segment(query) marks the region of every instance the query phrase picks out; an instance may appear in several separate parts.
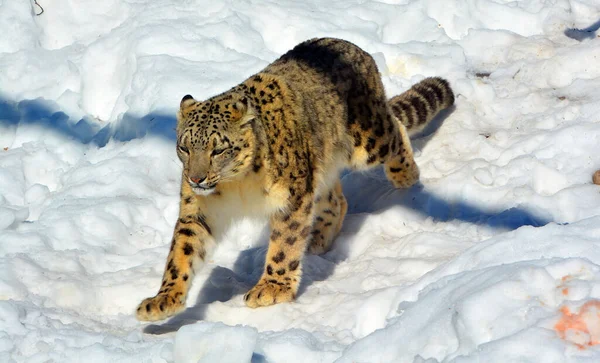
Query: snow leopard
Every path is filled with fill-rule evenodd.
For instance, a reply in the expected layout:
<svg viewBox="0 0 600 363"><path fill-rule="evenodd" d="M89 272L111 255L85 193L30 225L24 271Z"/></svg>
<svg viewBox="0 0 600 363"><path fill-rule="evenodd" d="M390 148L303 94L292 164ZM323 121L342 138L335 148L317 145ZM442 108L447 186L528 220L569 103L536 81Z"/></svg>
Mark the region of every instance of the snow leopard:
<svg viewBox="0 0 600 363"><path fill-rule="evenodd" d="M270 235L262 276L243 298L247 307L254 308L295 300L302 275L304 253L322 254L329 251L341 228L348 206L342 190L339 173L344 169L363 170L382 165L389 180L395 188L409 188L419 180L419 170L414 159L409 134L421 129L441 111L454 104L454 94L447 80L437 77L427 78L415 84L407 91L390 99L386 97L380 73L373 58L355 44L341 39L319 38L302 42L259 72L225 92L205 100L198 100L187 94L181 100L177 114L176 139L177 154L183 165L181 180L179 216L176 222L160 288L156 296L142 300L137 309L137 319L144 321L160 320L176 314L185 308L187 294L195 272L203 265L209 251L218 242L232 221L245 216L261 216L269 220Z"/></svg>

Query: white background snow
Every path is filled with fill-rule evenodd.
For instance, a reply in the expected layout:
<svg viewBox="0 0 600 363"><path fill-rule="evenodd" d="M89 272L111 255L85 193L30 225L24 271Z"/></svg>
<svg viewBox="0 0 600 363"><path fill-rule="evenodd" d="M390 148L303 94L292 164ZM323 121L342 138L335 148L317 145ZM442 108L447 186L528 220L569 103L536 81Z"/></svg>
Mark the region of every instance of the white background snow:
<svg viewBox="0 0 600 363"><path fill-rule="evenodd" d="M181 0L37 0L45 11L29 0L0 0L0 362L428 362L600 362L600 246L600 186L591 184L591 174L600 167L600 6L599 0L307 0ZM414 141L422 184L405 191L392 189L381 171L344 174L343 185L351 209L331 253L306 257L304 282L297 302L253 310L244 306L241 296L260 277L267 239L263 223L246 219L233 227L195 281L184 313L163 323L143 324L134 319L136 303L157 292L177 212L180 169L174 146L175 110L182 96L189 93L201 100L234 86L301 41L316 36L340 37L354 42L375 56L390 97L429 75L447 77L457 93L456 108L440 116L433 128ZM559 330L561 322L580 327Z"/></svg>

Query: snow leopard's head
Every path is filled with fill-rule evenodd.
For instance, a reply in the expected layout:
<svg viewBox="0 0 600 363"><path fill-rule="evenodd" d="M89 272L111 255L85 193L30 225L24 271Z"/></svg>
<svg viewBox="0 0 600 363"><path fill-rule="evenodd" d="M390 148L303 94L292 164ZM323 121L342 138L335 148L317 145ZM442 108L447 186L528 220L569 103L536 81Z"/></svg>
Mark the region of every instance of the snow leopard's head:
<svg viewBox="0 0 600 363"><path fill-rule="evenodd" d="M233 180L245 174L252 165L256 147L256 140L253 129L255 114L246 97L235 93L229 93L225 95L216 96L204 102L198 101L188 94L181 100L177 126L177 153L184 166L183 178L188 182L196 194L203 195L208 195L214 192L217 184Z"/></svg>

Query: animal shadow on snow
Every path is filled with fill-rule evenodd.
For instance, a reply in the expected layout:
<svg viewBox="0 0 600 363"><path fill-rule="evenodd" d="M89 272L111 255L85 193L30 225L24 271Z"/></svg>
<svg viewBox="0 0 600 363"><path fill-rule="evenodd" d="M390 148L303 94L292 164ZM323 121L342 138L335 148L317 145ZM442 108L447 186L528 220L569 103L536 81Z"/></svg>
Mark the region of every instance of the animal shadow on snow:
<svg viewBox="0 0 600 363"><path fill-rule="evenodd" d="M583 29L573 28L569 28L564 31L564 34L568 37L580 41L587 39L592 39L596 37L597 30L600 29L600 19L593 24L588 27Z"/></svg>
<svg viewBox="0 0 600 363"><path fill-rule="evenodd" d="M502 211L487 211L476 205L465 202L449 202L429 192L420 184L405 190L396 190L389 184L381 167L368 172L342 172L342 183L349 207L348 214L352 220L352 225L343 227L340 237L335 241L331 251L321 256L307 255L303 262L303 276L298 295L301 299L303 293L312 283L328 279L334 271L336 264L348 258L350 245L344 236L346 230L359 230L369 214L376 213L398 206L408 207L421 214L442 222L456 220L485 225L509 231L524 226L542 226L550 222L523 209L513 208ZM108 124L91 118L83 118L75 122L52 102L41 99L14 102L0 97L0 125L8 126L35 125L54 131L84 144L94 144L101 148L111 140L124 142L149 135L157 136L174 143L176 120L174 114L156 112L140 117L130 114L124 114L118 122ZM176 331L182 326L206 319L206 308L214 302L238 299L238 305L243 306L242 296L258 281L262 273L269 235L266 225L259 238L261 246L241 251L232 269L221 267L214 268L201 288L195 304L176 316L161 324L150 324L143 329L146 334L161 334ZM441 112L416 138L414 145L423 148L446 118L452 113L453 108Z"/></svg>
<svg viewBox="0 0 600 363"><path fill-rule="evenodd" d="M144 116L137 116L126 112L117 122L107 123L88 116L75 120L64 112L59 109L56 103L41 98L16 102L0 96L0 125L10 126L15 125L27 125L38 126L55 132L84 144L92 144L103 147L111 140L124 142L150 135L155 135L174 143L176 139L176 121L175 112L154 112Z"/></svg>
<svg viewBox="0 0 600 363"><path fill-rule="evenodd" d="M328 279L333 273L337 263L347 259L350 247L344 237L344 230L358 231L370 213L379 213L389 208L400 206L409 207L417 213L432 217L437 221L443 222L458 220L505 230L513 230L523 226L543 226L550 222L523 209L516 208L500 211L487 211L476 205L465 202L449 202L431 193L421 184L405 190L397 190L387 181L382 166L369 172L342 172L342 181L344 192L348 200L348 216L352 216L352 226L344 226L340 236L334 243L332 250L321 256L316 256L307 254L303 262L303 275L298 295L301 300L303 293L312 283ZM188 308L178 315L161 324L152 324L145 327L144 332L150 334L162 334L177 331L180 327L205 319L208 306L215 302L224 302L233 299L239 299L234 303L243 306L242 296L258 281L262 273L269 235L266 226L259 238L265 245L241 251L232 269L221 267L214 268L204 283L198 294L195 305ZM414 142L422 148L455 108L451 108L440 113L427 128L415 136L422 138Z"/></svg>

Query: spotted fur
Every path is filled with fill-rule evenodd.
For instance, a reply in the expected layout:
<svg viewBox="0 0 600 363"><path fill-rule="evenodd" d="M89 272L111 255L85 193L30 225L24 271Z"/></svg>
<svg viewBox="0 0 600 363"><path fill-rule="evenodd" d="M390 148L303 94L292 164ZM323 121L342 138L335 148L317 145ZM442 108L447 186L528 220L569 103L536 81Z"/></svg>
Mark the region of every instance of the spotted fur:
<svg viewBox="0 0 600 363"><path fill-rule="evenodd" d="M407 130L418 130L441 110L453 104L454 97L448 82L439 78L429 78L415 85L405 93L387 100L378 70L372 57L354 44L339 39L323 38L303 42L255 75L228 91L204 101L198 101L188 95L181 100L177 129L177 150L183 165L180 211L167 261L161 288L156 296L143 301L137 309L139 320L159 320L175 314L184 308L186 295L196 269L204 261L209 247L219 240L230 221L243 216L264 216L270 219L271 234L262 278L243 298L250 308L295 300L301 277L303 255L307 249L313 253L323 253L329 250L335 237L340 231L347 207L339 179L339 171L344 168L363 169L384 164L387 176L396 187L409 187L418 180L419 173L413 157Z"/></svg>

